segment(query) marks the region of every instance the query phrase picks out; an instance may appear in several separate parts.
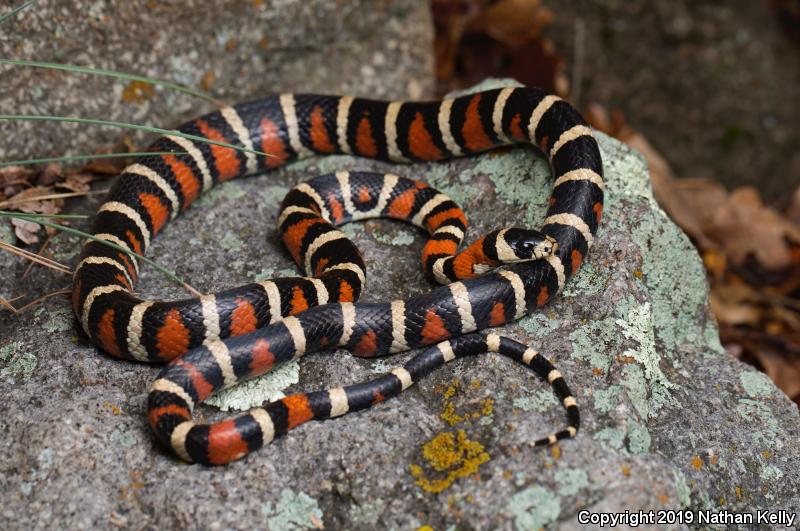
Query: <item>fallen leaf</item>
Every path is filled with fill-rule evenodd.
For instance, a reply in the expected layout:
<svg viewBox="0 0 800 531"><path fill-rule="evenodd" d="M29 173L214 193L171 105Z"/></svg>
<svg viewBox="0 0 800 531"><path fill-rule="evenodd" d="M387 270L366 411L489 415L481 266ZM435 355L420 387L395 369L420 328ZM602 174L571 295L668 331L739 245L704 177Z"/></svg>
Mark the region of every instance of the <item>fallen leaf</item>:
<svg viewBox="0 0 800 531"><path fill-rule="evenodd" d="M31 184L32 178L36 173L31 170L21 166L9 166L0 168L0 192L7 198L12 197Z"/></svg>
<svg viewBox="0 0 800 531"><path fill-rule="evenodd" d="M467 32L483 32L497 41L512 48L520 47L538 38L541 34L542 29L552 24L554 16L550 10L542 6L539 0L500 0L491 4L478 16L473 19L467 28Z"/></svg>
<svg viewBox="0 0 800 531"><path fill-rule="evenodd" d="M710 305L713 313L720 322L731 326L744 325L757 325L762 317L762 312L757 303L758 299L755 295L753 288L745 284L723 284L714 287L709 294Z"/></svg>
<svg viewBox="0 0 800 531"><path fill-rule="evenodd" d="M800 245L800 228L785 219L776 211L763 204L757 191L751 187L742 187L733 191L724 203L715 210L712 224L708 230L709 235L725 249L727 255L735 262L742 264L750 253L767 269L772 270L782 269L791 265L791 256L788 239Z"/></svg>
<svg viewBox="0 0 800 531"><path fill-rule="evenodd" d="M39 242L39 238L37 234L41 228L40 224L17 218L12 218L11 222L14 227L16 236L23 242L27 244L31 244Z"/></svg>
<svg viewBox="0 0 800 531"><path fill-rule="evenodd" d="M94 180L94 176L88 173L73 173L68 175L64 181L56 183L55 187L61 189L66 189L78 193L85 193L91 190L90 183Z"/></svg>
<svg viewBox="0 0 800 531"><path fill-rule="evenodd" d="M36 179L36 184L40 186L48 186L60 181L65 177L60 165L52 163L46 165L44 169L38 175Z"/></svg>

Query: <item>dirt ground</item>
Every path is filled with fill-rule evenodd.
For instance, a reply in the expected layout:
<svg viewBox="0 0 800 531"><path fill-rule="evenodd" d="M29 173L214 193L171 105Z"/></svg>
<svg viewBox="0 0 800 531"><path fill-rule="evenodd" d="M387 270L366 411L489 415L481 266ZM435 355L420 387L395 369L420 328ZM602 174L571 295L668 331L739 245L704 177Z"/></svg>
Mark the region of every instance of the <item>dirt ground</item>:
<svg viewBox="0 0 800 531"><path fill-rule="evenodd" d="M636 0L553 0L542 2L556 14L554 24L544 32L566 58L566 73L572 82L573 97L577 87L580 107L592 102L623 110L630 124L641 132L662 152L679 177L713 178L730 188L743 185L757 186L766 200L780 206L800 184L800 46L789 37L766 0L680 0L660 1ZM580 83L574 83L579 52L583 54ZM575 37L582 25L584 36L582 45Z"/></svg>

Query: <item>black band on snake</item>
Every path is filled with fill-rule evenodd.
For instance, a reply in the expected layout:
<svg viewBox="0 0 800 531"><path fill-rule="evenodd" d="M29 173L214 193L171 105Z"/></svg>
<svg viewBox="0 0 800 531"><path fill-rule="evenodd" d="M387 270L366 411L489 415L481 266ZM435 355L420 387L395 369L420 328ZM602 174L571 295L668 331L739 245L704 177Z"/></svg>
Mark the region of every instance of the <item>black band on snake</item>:
<svg viewBox="0 0 800 531"><path fill-rule="evenodd" d="M83 328L96 345L114 356L149 362L170 362L154 383L149 394L149 421L158 439L185 460L217 465L238 459L307 420L331 418L364 408L397 394L451 359L486 352L497 352L521 362L549 382L567 411L568 428L535 442L543 445L576 435L579 424L578 408L562 376L543 356L513 340L475 331L508 323L544 305L579 267L590 248L602 214L603 188L601 156L590 130L577 112L560 98L529 88L503 88L435 102L378 101L351 97L284 94L215 111L179 127L180 131L268 153L270 157L173 136L159 138L150 150L176 154L147 157L126 168L98 213L91 232L97 237L137 253L145 253L151 238L201 194L219 182L275 168L297 158L319 154L342 153L397 162L430 161L472 154L515 142L538 145L552 164L555 182L541 233L516 227L494 231L458 253L467 222L460 208L447 197L421 182L390 175L346 171L319 177L293 188L282 205L278 226L288 250L307 276L254 283L212 295L175 302L142 301L132 293L139 268L134 257L93 240L85 244L74 278L73 307ZM193 422L192 409L214 391L268 371L284 360L327 349L344 348L358 356L381 356L428 345L432 346L392 372L370 382L323 391L291 395L229 420L206 425ZM335 226L374 216L404 220L425 229L431 236L423 251L422 265L429 278L447 285L420 296L384 303L355 303L366 281L361 254Z"/></svg>

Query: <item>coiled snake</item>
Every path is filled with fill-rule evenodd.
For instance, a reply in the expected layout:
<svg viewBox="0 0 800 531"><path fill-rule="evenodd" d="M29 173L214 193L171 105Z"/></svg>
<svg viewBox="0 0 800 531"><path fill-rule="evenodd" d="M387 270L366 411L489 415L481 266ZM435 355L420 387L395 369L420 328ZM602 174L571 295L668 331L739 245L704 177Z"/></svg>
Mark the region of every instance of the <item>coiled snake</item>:
<svg viewBox="0 0 800 531"><path fill-rule="evenodd" d="M175 136L160 137L149 149L176 154L147 156L125 169L93 222L93 236L137 253L145 253L151 239L203 192L223 181L272 169L295 159L317 154L344 153L396 162L431 161L472 154L512 143L532 143L546 153L556 178L541 233L516 227L493 231L457 254L467 223L458 205L422 182L389 175L347 171L319 177L293 188L283 203L278 223L286 247L307 276L255 283L194 299L171 302L144 301L131 293L139 272L135 257L91 239L84 246L74 278L73 308L85 332L100 348L117 357L149 362L169 362L149 390L149 421L158 439L185 460L218 465L240 458L307 420L330 418L367 407L401 392L442 364L459 357L491 351L512 357L550 382L567 411L568 427L536 442L543 445L576 435L579 424L578 408L560 373L540 354L516 341L476 331L510 322L544 305L579 267L591 245L602 214L603 189L602 164L598 146L580 115L564 101L537 89L509 87L433 102L378 101L351 97L285 94L221 109L178 127L183 132L272 154L268 157ZM267 371L284 360L325 349L344 348L358 356L378 356L430 345L428 349L375 381L340 388L292 395L231 419L211 424L197 424L192 419L193 408L215 391ZM355 303L364 284L364 266L357 248L334 226L367 217L390 217L411 222L431 234L421 259L427 276L447 284L420 296L383 303Z"/></svg>

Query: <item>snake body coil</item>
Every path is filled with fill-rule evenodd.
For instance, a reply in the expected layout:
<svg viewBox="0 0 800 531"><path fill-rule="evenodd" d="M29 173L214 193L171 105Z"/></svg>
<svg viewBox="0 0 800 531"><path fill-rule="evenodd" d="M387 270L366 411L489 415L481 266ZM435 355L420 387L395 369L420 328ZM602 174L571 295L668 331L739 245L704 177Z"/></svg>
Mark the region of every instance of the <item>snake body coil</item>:
<svg viewBox="0 0 800 531"><path fill-rule="evenodd" d="M315 154L343 153L398 162L442 159L476 153L510 143L531 143L541 148L552 164L555 182L541 234L514 228L492 232L457 254L467 224L462 212L450 199L419 182L388 175L342 172L297 185L284 202L278 222L284 242L307 276L251 284L212 295L175 302L144 301L131 294L139 270L134 257L92 240L84 246L74 279L73 306L84 330L99 347L117 357L154 362L171 361L150 389L149 421L157 437L185 460L219 465L243 456L305 421L342 415L394 396L440 365L458 357L490 351L506 355L530 367L549 382L567 410L569 427L535 443L544 444L575 435L579 422L577 406L561 376L542 355L508 338L472 332L515 320L545 304L580 266L590 247L602 214L603 186L601 160L597 144L578 112L558 98L530 88L503 88L436 102L387 102L348 97L285 94L218 110L179 127L180 131L272 154L271 158L174 136L160 138L150 149L176 154L147 157L126 168L95 219L92 231L95 237L143 254L153 236L205 191L222 181L275 168L297 158ZM286 397L229 420L207 425L192 421L193 407L215 391L266 371L282 361L323 349L344 348L359 356L379 356L427 345L434 346L379 379L363 384ZM384 303L355 303L364 282L364 266L358 252L334 225L368 217L395 217L427 229L431 237L423 252L423 268L432 279L449 284L420 296ZM505 269L478 276L501 264Z"/></svg>

